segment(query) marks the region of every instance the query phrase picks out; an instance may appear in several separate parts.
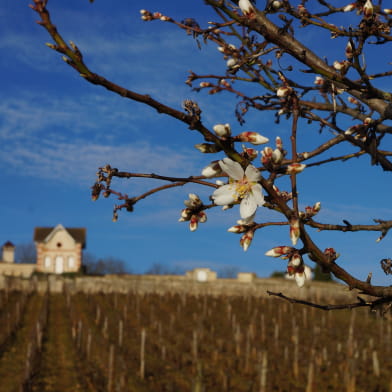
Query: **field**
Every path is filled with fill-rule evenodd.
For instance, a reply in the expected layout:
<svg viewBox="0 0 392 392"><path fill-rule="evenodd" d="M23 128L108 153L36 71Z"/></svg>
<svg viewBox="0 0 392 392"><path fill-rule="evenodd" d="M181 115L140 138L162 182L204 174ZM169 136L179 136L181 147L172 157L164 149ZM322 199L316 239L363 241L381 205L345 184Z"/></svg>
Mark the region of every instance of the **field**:
<svg viewBox="0 0 392 392"><path fill-rule="evenodd" d="M38 391L65 392L120 392L125 391L148 392L210 392L331 391L392 392L392 362L391 321L382 319L362 309L328 312L286 302L276 298L247 295L197 295L184 292L144 293L133 291L126 293L86 293L67 290L61 293L11 290L0 290L0 392Z"/></svg>

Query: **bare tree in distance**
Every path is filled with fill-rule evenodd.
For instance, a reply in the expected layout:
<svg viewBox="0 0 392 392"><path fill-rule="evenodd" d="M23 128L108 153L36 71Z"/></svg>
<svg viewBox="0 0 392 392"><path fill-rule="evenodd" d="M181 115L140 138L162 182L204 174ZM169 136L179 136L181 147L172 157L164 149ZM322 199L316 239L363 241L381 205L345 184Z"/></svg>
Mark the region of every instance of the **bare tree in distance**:
<svg viewBox="0 0 392 392"><path fill-rule="evenodd" d="M387 308L392 302L392 286L372 285L370 273L365 281L351 274L338 261L338 253L332 246L322 250L317 244L315 231L355 232L372 231L378 233L377 241L382 241L392 226L392 220L376 217L372 223L353 224L345 219L341 222L321 222L316 218L322 204L318 201L302 210L299 206L299 177L304 169L316 171L333 162L350 166L350 175L356 175L356 157L368 156L369 164L388 172L392 171L391 144L392 94L384 89L386 79L392 75L382 54L391 42L392 9L383 8L381 0L375 5L369 0L359 0L346 5L336 1L295 2L288 0L268 0L257 6L249 1L206 0L199 6L212 7L217 19L203 27L192 17L179 21L158 11L141 10L141 18L147 22L159 20L176 26L196 41L201 49L204 42L216 45L222 56L222 67L212 74L190 72L186 83L195 90L217 96L217 106L224 92L239 98L235 110L238 123L243 126L248 111L258 111L279 123L286 122L290 135L285 139L278 136L273 143L257 132L233 132L237 127L227 123L210 127L202 120L203 109L194 100L184 99L182 108L169 106L160 100L114 83L90 69L77 45L65 40L52 21L45 0L35 0L31 6L39 15L40 23L55 41L47 46L62 54L64 60L85 80L130 100L141 103L177 120L191 130L200 134L200 143L195 146L201 152L214 156L199 174L181 177L123 171L108 165L100 167L92 191L93 201L101 195L117 197L122 203L114 206L113 219L117 219L120 210L132 212L138 202L155 193L192 183L212 189L210 200L203 201L195 194L190 194L181 213L181 221L189 222L191 232L207 220L207 211L220 205L227 209L239 205L240 220L228 230L240 235L240 245L247 250L257 231L278 226L287 230L280 246L266 251L266 255L287 260L287 272L294 276L299 286L305 283L304 256L360 293L370 296L370 300L359 297L357 302L338 306L349 308L365 306ZM118 178L149 178L165 182L138 196L131 197L114 188ZM281 221L255 221L255 213L258 208L272 210L281 217ZM321 43L323 39L333 39L336 46L335 58L326 58ZM316 141L312 149L306 149L300 141L305 131ZM317 43L310 39L310 45L301 41L297 31L318 37ZM392 273L390 258L385 258L380 263L386 275ZM371 56L377 56L379 69L370 69L365 61ZM259 162L254 146L264 145ZM307 303L325 310L334 306ZM286 299L282 293L270 293ZM338 145L339 155L333 155ZM354 194L346 197L356 199Z"/></svg>
<svg viewBox="0 0 392 392"><path fill-rule="evenodd" d="M35 264L36 262L36 248L35 243L31 242L29 243L17 244L15 247L15 261L18 263L26 263Z"/></svg>
<svg viewBox="0 0 392 392"><path fill-rule="evenodd" d="M126 267L124 261L120 259L112 257L108 257L98 258L90 253L86 252L83 256L83 267L86 274L91 275L121 274L131 273Z"/></svg>

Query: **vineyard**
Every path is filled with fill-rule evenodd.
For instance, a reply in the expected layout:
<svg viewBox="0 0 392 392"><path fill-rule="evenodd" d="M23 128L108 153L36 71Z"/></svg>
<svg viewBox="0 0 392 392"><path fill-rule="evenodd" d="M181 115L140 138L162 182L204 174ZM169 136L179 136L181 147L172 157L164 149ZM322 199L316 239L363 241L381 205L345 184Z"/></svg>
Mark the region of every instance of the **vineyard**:
<svg viewBox="0 0 392 392"><path fill-rule="evenodd" d="M186 293L140 293L136 292L103 294L65 291L61 293L41 293L37 291L0 290L0 392L38 391L67 392L148 392L185 392L232 391L236 392L305 391L335 391L392 392L392 362L391 321L382 319L364 310L326 312L318 309L292 304L275 298L251 296L197 295Z"/></svg>

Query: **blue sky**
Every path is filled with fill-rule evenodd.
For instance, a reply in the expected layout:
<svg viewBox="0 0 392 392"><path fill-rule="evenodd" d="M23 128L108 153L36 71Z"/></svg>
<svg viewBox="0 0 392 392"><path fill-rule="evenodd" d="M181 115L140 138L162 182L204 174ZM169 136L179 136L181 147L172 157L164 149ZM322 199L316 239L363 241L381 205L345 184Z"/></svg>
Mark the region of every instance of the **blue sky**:
<svg viewBox="0 0 392 392"><path fill-rule="evenodd" d="M239 245L239 237L226 231L239 217L237 208L224 212L219 209L208 212L208 222L191 234L187 224L178 222L180 211L189 192L196 192L206 201L210 191L193 185L160 194L137 204L133 213L121 213L117 223L111 221L114 198L91 202L90 191L98 167L108 163L122 170L180 176L197 175L210 160L219 158L200 154L192 145L203 142L197 133L189 131L185 126L144 106L114 95L99 87L85 83L58 55L44 44L51 41L46 31L35 23L37 16L28 6L28 1L4 0L0 6L0 30L2 98L0 102L0 169L2 174L0 242L27 243L32 241L34 226L56 226L87 227L87 251L99 257L115 257L125 261L130 270L141 273L155 263L188 269L203 265L218 270L234 266L240 270L256 272L260 276L269 276L273 270L284 270L284 262L263 256L266 250L289 242L287 230L265 229L258 231L251 247L245 253ZM245 125L241 127L234 118L234 99L226 95L216 96L193 92L184 83L190 69L202 73L222 71L221 55L211 43L200 51L192 39L172 25L159 22L146 23L141 20L139 10L143 8L164 13L179 20L193 15L203 27L213 16L200 0L191 12L187 2L136 1L97 1L91 5L87 0L49 1L48 6L54 22L65 39L74 41L82 51L86 62L91 70L138 92L147 94L179 109L184 99L193 98L200 104L205 125L212 127L216 123L230 123L234 132L258 131L272 140L278 135L288 142L290 124L283 121L277 126L271 114L251 113ZM323 205L317 220L340 224L343 218L353 223L371 224L373 218L391 219L391 178L378 167L369 167L367 158L358 158L353 165L349 162L333 164L321 169L307 169L298 177L301 207L320 201ZM388 235L380 244L375 241L379 234L375 232L341 233L315 233L315 239L321 248L333 247L340 253L342 266L364 279L372 270L375 284L390 284L390 279L381 272L378 262L381 258L392 257L392 239ZM117 182L112 187L130 195L137 195L148 188L152 182L135 180ZM299 143L305 150L315 146L320 137L316 129L304 128ZM276 219L270 212L259 209L257 221ZM331 54L338 46L325 45L326 54ZM340 154L338 148L327 156Z"/></svg>

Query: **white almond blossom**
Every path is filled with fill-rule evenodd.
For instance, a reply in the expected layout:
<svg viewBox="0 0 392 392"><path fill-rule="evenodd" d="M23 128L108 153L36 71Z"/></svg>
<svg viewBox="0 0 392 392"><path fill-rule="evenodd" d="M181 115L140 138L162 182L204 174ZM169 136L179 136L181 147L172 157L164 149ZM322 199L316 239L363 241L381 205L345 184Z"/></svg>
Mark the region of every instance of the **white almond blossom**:
<svg viewBox="0 0 392 392"><path fill-rule="evenodd" d="M212 199L216 205L228 205L240 202L240 214L242 219L248 219L254 215L258 207L264 205L264 197L262 193L262 187L258 182L261 177L259 170L252 165L248 165L244 172L244 170L239 163L234 161L229 158L225 158L218 162L221 168L230 178L229 183L222 186L215 190L212 195Z"/></svg>

